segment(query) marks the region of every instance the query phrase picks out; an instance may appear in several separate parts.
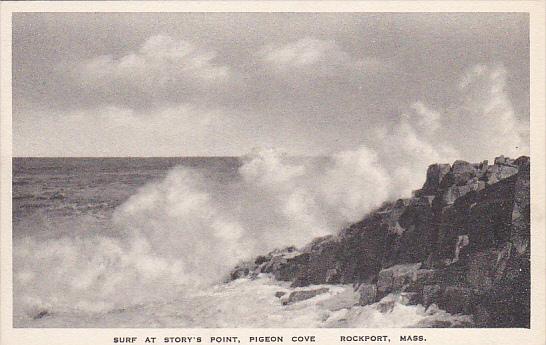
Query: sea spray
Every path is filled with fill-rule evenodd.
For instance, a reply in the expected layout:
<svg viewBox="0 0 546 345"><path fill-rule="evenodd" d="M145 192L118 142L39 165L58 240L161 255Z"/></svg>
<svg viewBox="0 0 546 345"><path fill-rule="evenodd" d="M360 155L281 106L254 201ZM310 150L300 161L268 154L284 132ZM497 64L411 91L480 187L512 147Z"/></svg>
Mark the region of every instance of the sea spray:
<svg viewBox="0 0 546 345"><path fill-rule="evenodd" d="M66 313L74 310L87 313L102 313L158 301L168 301L222 281L227 272L242 260L290 245L302 246L315 237L330 234L355 221L393 195L401 193L400 169L392 170L380 161L378 152L362 146L357 150L338 153L327 159L292 158L273 150L256 151L244 157L235 177L228 181L211 178L202 170L185 167L174 167L164 179L145 185L115 210L110 220L96 223L82 222L76 217L69 222L58 223L55 236L28 236L14 240L14 284L16 313L28 317Z"/></svg>

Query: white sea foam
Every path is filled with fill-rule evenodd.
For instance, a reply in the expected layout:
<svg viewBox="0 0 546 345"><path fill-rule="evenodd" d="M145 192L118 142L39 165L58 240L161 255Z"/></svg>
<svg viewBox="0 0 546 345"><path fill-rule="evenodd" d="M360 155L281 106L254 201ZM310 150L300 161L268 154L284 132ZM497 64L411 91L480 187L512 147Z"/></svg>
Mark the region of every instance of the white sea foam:
<svg viewBox="0 0 546 345"><path fill-rule="evenodd" d="M198 170L182 167L173 168L163 180L146 185L115 210L111 222L97 224L73 219L69 222L55 223L55 236L29 236L14 241L14 275L15 307L18 315L32 317L44 313L67 313L75 310L87 313L103 313L153 301L168 301L194 290L210 286L224 279L229 270L242 260L289 245L302 246L315 237L333 233L350 223L357 221L384 201L407 191L400 188L408 182L407 172L414 169L391 169L392 163L381 163L378 151L363 147L357 150L342 152L324 160L294 159L273 150L256 151L244 158L236 178L228 182L212 179Z"/></svg>
<svg viewBox="0 0 546 345"><path fill-rule="evenodd" d="M414 306L400 304L396 296L390 295L378 303L366 306L357 306L358 296L350 285L328 285L297 288L297 290L328 287L329 291L309 299L285 306L274 294L279 291L289 293L295 289L289 287L287 283L279 282L267 276L262 276L255 280L241 279L225 284L217 285L198 291L189 292L166 303L151 303L103 313L78 312L74 311L57 314L52 313L37 320L23 320L20 325L36 327L159 327L193 328L230 327L284 328L355 327L423 327L437 325L444 327L472 325L472 317L461 315L451 315L432 306L427 310L420 305ZM391 308L385 308L384 304L389 304Z"/></svg>

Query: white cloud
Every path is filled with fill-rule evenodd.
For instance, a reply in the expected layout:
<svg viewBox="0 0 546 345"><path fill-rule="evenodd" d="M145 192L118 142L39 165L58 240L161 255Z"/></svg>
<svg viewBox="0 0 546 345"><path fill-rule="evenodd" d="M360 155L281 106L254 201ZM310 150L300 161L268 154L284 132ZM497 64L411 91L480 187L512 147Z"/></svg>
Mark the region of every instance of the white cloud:
<svg viewBox="0 0 546 345"><path fill-rule="evenodd" d="M298 67L311 65L317 63L327 61L338 64L347 62L351 58L333 41L328 41L309 38L305 38L287 44L283 46L268 46L264 48L261 53L263 57L264 61L278 66L282 68L292 66Z"/></svg>
<svg viewBox="0 0 546 345"><path fill-rule="evenodd" d="M169 36L157 35L147 39L137 51L133 51L121 57L116 57L112 55L102 55L85 61L78 66L75 72L82 83L101 87L110 86L133 86L153 92L179 84L189 84L194 86L214 84L229 79L231 72L230 67L214 63L217 55L215 51L203 49L187 41L177 40Z"/></svg>
<svg viewBox="0 0 546 345"><path fill-rule="evenodd" d="M367 66L377 62L372 58L360 59L355 58L345 51L334 40L321 40L309 37L302 39L288 43L284 45L268 45L259 50L258 56L265 65L271 67L277 72L308 71L314 74L331 74L344 69L364 70Z"/></svg>

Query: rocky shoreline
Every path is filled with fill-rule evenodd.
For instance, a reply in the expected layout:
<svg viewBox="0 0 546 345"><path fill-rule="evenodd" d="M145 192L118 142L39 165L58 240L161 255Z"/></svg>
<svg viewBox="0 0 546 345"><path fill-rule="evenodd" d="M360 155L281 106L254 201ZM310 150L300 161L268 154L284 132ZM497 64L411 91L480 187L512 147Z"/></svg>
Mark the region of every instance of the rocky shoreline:
<svg viewBox="0 0 546 345"><path fill-rule="evenodd" d="M230 280L266 273L272 274L277 280L292 282L293 288L321 284L353 284L360 296L360 306L375 303L393 292L406 304L421 304L427 307L434 304L450 313L472 315L476 327L530 327L530 158L523 156L515 160L501 156L489 165L487 161L473 164L463 161L456 161L452 164L433 164L428 168L424 185L409 198L388 202L356 223L342 230L339 234L316 239L301 249L291 247L275 251L239 265L231 273ZM314 291L280 298L289 303L321 292Z"/></svg>

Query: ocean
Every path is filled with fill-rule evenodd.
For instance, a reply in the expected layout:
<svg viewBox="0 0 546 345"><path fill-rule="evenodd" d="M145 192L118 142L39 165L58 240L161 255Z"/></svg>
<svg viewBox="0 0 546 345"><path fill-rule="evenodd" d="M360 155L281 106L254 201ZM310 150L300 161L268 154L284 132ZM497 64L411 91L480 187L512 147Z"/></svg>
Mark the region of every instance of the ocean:
<svg viewBox="0 0 546 345"><path fill-rule="evenodd" d="M334 233L383 201L387 195L377 192L377 199L361 198L359 193L370 188L369 184L362 185L363 175L370 176L369 171L350 166L342 159L292 159L268 152L241 158L225 157L187 158L13 158L13 269L14 327L158 327L183 328L200 327L427 327L440 321L455 326L472 322L468 316L450 315L440 309L404 305L396 295L390 295L380 302L365 307L355 306L359 299L351 285L328 286L330 292L287 306L282 305L274 293L294 291L287 282L280 282L267 275L225 283L230 270L239 262L287 245L301 246L318 236Z"/></svg>

